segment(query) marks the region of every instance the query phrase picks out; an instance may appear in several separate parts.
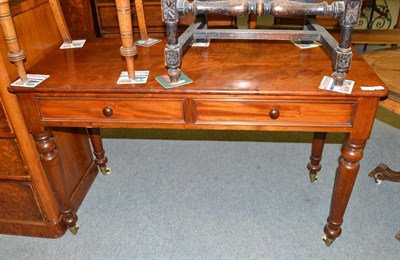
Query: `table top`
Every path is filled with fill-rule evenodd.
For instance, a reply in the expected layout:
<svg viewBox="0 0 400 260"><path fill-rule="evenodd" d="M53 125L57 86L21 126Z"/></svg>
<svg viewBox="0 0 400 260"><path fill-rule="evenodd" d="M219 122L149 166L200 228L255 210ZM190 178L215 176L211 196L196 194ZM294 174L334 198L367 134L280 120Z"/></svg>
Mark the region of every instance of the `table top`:
<svg viewBox="0 0 400 260"><path fill-rule="evenodd" d="M126 70L125 60L119 54L120 41L116 39L96 39L86 43L84 47L79 49L55 50L28 71L28 73L47 74L51 76L35 88L10 87L11 92L56 93L158 93L223 94L289 95L332 96L347 96L344 94L318 89L323 76L329 76L333 72L330 54L321 47L302 50L289 42L261 41L243 41L212 40L209 47L190 47L183 57L181 69L194 83L165 90L154 78L166 74L164 56L165 40L148 48L137 46L138 54L135 59L135 70L150 70L150 75L146 84L136 84L120 85L116 83L121 71ZM353 58L352 67L347 78L356 82L351 96L367 96L382 97L387 95L387 90L371 91L362 91L359 86L376 86L384 84L359 55L355 54Z"/></svg>

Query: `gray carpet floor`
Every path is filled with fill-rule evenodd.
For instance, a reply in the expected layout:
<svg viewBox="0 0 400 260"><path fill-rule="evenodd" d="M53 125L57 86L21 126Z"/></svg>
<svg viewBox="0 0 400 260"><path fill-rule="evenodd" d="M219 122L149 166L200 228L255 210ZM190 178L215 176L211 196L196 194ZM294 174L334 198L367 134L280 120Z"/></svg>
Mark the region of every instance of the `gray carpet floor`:
<svg viewBox="0 0 400 260"><path fill-rule="evenodd" d="M68 232L61 239L45 239L0 235L0 259L400 259L400 242L393 237L400 229L400 183L385 182L378 186L368 174L378 163L384 162L394 169L400 169L400 120L381 110L366 148L359 175L345 217L342 234L331 247L326 247L321 240L329 208L335 172L344 134L329 134L323 155L322 169L317 183L310 183L306 167L310 153L312 133L195 131L119 130L104 129L104 143L112 173L108 176L99 175L78 212L80 228L78 235L74 236Z"/></svg>

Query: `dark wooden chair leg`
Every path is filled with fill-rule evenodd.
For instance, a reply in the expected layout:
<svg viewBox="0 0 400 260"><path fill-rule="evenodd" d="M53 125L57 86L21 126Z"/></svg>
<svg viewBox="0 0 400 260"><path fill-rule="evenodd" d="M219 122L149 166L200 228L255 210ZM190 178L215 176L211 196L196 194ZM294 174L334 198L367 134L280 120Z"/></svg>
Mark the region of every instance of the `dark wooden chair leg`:
<svg viewBox="0 0 400 260"><path fill-rule="evenodd" d="M321 167L320 162L322 158L322 154L327 134L326 132L315 132L314 135L312 145L312 149L310 158L310 162L308 163L307 168L309 172L310 181L313 183L317 181L317 174L321 169Z"/></svg>
<svg viewBox="0 0 400 260"><path fill-rule="evenodd" d="M108 161L107 157L105 156L105 152L103 146L102 139L100 131L100 128L89 128L87 129L92 145L93 149L93 153L96 159L95 158L96 163L99 167L100 171L104 174L102 175L107 175L111 173L111 170L105 165Z"/></svg>
<svg viewBox="0 0 400 260"><path fill-rule="evenodd" d="M333 62L333 66L336 71L331 75L335 82L335 85L339 86L343 85L344 80L345 80L352 61L351 39L353 28L357 25L360 12L362 4L362 0L346 0L345 3L345 8L343 16L341 20L341 28L340 39L339 44L335 50Z"/></svg>
<svg viewBox="0 0 400 260"><path fill-rule="evenodd" d="M182 46L179 45L178 40L178 27L179 17L177 7L177 0L161 0L161 4L163 16L162 17L166 25L167 44L164 52L165 58L165 64L168 69L168 74L169 78L172 83L178 82L181 74L180 68L181 64L182 50Z"/></svg>
<svg viewBox="0 0 400 260"><path fill-rule="evenodd" d="M372 171L369 174L370 177L374 178L376 183L379 184L384 180L395 182L400 182L400 171L396 171L398 172L392 170L385 164L381 164L378 166Z"/></svg>

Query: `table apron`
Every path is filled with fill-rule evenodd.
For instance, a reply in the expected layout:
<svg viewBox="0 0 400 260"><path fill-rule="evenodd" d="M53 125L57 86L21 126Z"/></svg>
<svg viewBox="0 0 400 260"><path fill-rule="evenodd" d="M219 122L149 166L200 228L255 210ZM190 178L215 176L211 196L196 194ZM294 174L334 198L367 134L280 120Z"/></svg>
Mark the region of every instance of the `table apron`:
<svg viewBox="0 0 400 260"><path fill-rule="evenodd" d="M219 98L195 97L191 98L179 97L156 98L140 97L93 98L89 97L76 98L62 97L35 97L35 102L43 126L97 127L106 127L115 128L124 127L129 128L204 129L290 131L313 131L350 132L354 115L357 109L357 100L297 99L257 98Z"/></svg>

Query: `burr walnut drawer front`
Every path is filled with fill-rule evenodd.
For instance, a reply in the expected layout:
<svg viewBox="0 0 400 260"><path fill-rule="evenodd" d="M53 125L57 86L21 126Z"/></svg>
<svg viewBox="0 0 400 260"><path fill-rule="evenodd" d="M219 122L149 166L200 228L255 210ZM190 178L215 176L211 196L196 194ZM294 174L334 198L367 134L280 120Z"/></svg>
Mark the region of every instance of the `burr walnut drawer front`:
<svg viewBox="0 0 400 260"><path fill-rule="evenodd" d="M350 126L353 114L356 107L355 102L309 101L271 101L249 100L200 100L195 100L196 115L195 120L196 124L228 124L259 125L294 125L298 124L305 125Z"/></svg>
<svg viewBox="0 0 400 260"><path fill-rule="evenodd" d="M38 102L43 121L60 119L65 120L85 120L90 119L96 121L121 121L138 122L177 123L184 122L184 99L150 99L140 98L142 99L118 98L105 99L99 98L76 98L72 99L66 98L39 98Z"/></svg>

